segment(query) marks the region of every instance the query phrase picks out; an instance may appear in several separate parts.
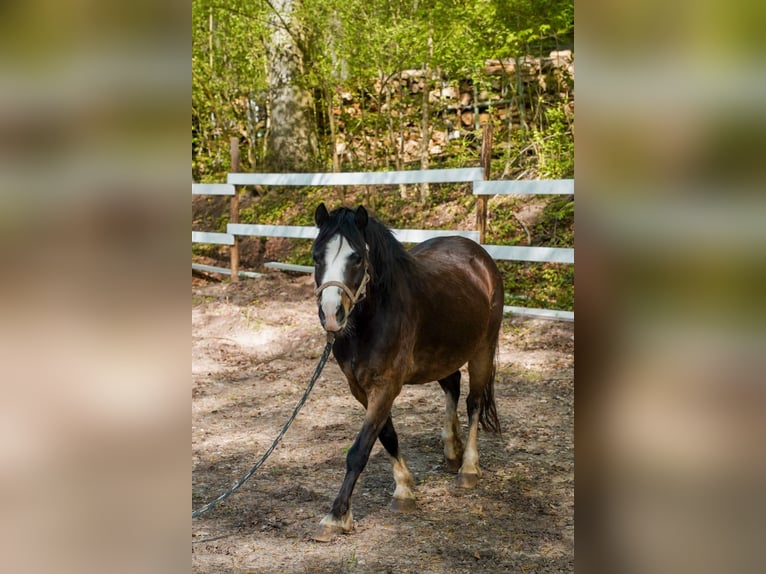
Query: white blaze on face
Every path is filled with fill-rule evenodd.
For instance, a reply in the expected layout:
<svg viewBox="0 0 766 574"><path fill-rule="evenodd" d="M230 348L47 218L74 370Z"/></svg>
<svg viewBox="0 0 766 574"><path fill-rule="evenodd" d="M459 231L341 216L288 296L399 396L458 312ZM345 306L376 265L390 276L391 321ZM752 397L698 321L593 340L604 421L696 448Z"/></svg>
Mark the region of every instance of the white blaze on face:
<svg viewBox="0 0 766 574"><path fill-rule="evenodd" d="M344 283L344 273L348 258L354 251L346 239L340 235L336 235L326 244L324 254L324 268L322 276L318 278L320 285L329 281L335 281ZM321 292L320 306L324 314L326 331L338 331L342 328L337 321L336 313L342 304L341 299L342 290L336 286L329 286Z"/></svg>

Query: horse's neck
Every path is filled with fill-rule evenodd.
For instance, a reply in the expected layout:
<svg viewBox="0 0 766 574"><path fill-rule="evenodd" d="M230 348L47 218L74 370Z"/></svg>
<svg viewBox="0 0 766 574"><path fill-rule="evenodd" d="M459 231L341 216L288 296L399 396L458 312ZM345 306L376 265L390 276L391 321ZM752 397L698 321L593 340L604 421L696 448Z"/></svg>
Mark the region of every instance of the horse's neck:
<svg viewBox="0 0 766 574"><path fill-rule="evenodd" d="M367 302L363 308L359 309L360 313L354 320L354 326L353 330L354 336L360 343L365 344L381 338L395 338L400 330L402 325L403 309L398 309L387 301L376 300Z"/></svg>
<svg viewBox="0 0 766 574"><path fill-rule="evenodd" d="M366 300L362 315L363 323L372 329L380 328L381 325L395 325L401 319L410 315L414 312L413 305L417 298L413 291L417 282L414 277L408 275L393 279L389 278L382 286L371 281L370 294Z"/></svg>

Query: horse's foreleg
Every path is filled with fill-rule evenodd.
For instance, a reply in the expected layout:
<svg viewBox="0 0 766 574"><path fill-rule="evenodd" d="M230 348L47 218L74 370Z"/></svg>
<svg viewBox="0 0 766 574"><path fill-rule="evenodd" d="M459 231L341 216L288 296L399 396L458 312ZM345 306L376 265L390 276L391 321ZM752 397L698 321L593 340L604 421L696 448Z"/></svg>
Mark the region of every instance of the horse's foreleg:
<svg viewBox="0 0 766 574"><path fill-rule="evenodd" d="M379 439L389 455L391 462L396 486L391 505L391 510L402 512L408 512L415 510L415 499L412 490L414 486L414 480L406 464L404 459L399 451L398 438L390 415L389 415L384 426L379 435Z"/></svg>
<svg viewBox="0 0 766 574"><path fill-rule="evenodd" d="M448 469L452 472L456 472L460 469L463 453L463 447L460 436L460 429L457 414L457 407L460 394L460 371L456 371L447 377L438 380L445 394L445 400L446 404L444 428L442 432L442 436L444 445L444 455Z"/></svg>
<svg viewBox="0 0 766 574"><path fill-rule="evenodd" d="M353 524L353 517L351 509L350 499L357 480L367 463L373 446L386 422L390 412L390 402L386 408L375 408L371 405L368 409L363 426L347 455L346 462L346 473L338 495L334 502L330 513L321 520L319 529L313 539L324 542L331 540L338 534L351 532Z"/></svg>

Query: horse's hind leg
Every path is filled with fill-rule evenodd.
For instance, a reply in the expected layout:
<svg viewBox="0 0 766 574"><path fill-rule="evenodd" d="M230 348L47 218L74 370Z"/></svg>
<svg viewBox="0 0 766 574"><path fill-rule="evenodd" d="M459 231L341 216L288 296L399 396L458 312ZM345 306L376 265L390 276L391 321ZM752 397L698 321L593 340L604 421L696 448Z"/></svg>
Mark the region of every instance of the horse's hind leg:
<svg viewBox="0 0 766 574"><path fill-rule="evenodd" d="M398 438L392 422L391 416L389 415L384 426L379 435L379 439L389 455L391 462L396 486L391 505L391 510L402 512L408 512L415 510L415 500L412 488L414 485L414 480L406 464L404 459L399 451Z"/></svg>
<svg viewBox="0 0 766 574"><path fill-rule="evenodd" d="M460 436L460 429L457 414L457 407L460 394L460 371L456 371L447 377L439 380L441 386L445 393L446 403L444 428L442 432L442 436L444 444L444 455L449 471L456 472L460 469L463 453L463 447Z"/></svg>
<svg viewBox="0 0 766 574"><path fill-rule="evenodd" d="M479 419L484 398L484 388L491 380L493 368L494 352L489 353L481 353L468 362L469 380L469 392L466 402L469 422L466 445L462 460L462 464L458 472L457 486L463 488L472 488L476 486L481 472L479 465L478 448L477 444Z"/></svg>

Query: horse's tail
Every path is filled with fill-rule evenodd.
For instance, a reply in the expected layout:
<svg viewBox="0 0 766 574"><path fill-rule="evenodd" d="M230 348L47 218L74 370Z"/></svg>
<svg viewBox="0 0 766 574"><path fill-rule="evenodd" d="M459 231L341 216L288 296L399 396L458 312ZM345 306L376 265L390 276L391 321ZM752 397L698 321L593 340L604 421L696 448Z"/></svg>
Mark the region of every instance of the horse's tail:
<svg viewBox="0 0 766 574"><path fill-rule="evenodd" d="M497 355L499 351L498 344L496 340L495 347L492 352L494 356L489 377L487 382L484 387L482 401L479 416L479 421L482 427L486 431L501 434L501 429L494 397L494 383L496 375L497 359Z"/></svg>

